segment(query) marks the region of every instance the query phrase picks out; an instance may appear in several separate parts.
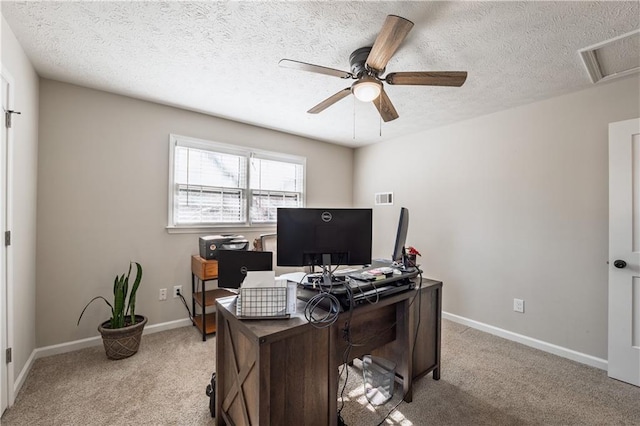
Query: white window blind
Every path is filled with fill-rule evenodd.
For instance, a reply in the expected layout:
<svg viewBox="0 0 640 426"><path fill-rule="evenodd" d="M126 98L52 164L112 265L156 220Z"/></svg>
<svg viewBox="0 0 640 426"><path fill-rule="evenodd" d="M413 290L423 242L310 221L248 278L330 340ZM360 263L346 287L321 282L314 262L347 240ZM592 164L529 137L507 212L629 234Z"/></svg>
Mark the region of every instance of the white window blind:
<svg viewBox="0 0 640 426"><path fill-rule="evenodd" d="M252 150L247 148L194 139L182 136L170 135L170 192L169 227L246 226L253 224L275 224L277 207L304 207L305 158L270 152Z"/></svg>
<svg viewBox="0 0 640 426"><path fill-rule="evenodd" d="M284 162L264 158L252 157L250 163L251 214L253 223L275 223L277 210L278 207L302 207L302 202L304 169L302 164Z"/></svg>

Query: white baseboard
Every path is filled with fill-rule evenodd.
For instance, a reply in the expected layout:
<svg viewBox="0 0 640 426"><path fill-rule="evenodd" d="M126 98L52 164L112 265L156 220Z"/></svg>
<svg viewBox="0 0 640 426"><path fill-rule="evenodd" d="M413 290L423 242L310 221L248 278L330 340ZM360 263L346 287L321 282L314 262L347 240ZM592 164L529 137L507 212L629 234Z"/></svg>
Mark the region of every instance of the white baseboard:
<svg viewBox="0 0 640 426"><path fill-rule="evenodd" d="M65 343L38 348L35 350L37 359L48 356L60 354L90 347L102 345L102 340L100 336L96 336L92 337ZM145 326L143 333L145 335L168 330L183 327L192 324L190 318L188 318L168 322L150 325Z"/></svg>
<svg viewBox="0 0 640 426"><path fill-rule="evenodd" d="M13 403L25 381L28 374L31 369L34 362L36 358L36 353L37 349L30 354L28 359L20 373L14 382L13 391L13 401L10 401L10 405L13 405Z"/></svg>
<svg viewBox="0 0 640 426"><path fill-rule="evenodd" d="M608 367L608 361L556 345L486 324L450 313L443 312L442 317L451 321L519 343L606 371ZM97 336L70 342L38 348L33 351L14 383L14 397L18 394L35 360L44 357L101 345L101 336ZM190 318L183 319L146 326L143 334L149 334L192 325Z"/></svg>
<svg viewBox="0 0 640 426"><path fill-rule="evenodd" d="M546 342L506 330L443 311L441 317L452 321L475 329L513 341L559 356L603 370L607 371L608 367L608 361L604 359L599 358Z"/></svg>
<svg viewBox="0 0 640 426"><path fill-rule="evenodd" d="M163 323L156 324L150 325L145 327L143 334L151 334L163 331L179 328L186 326L191 326L193 325L189 317L184 319L176 320Z"/></svg>
<svg viewBox="0 0 640 426"><path fill-rule="evenodd" d="M69 352L90 347L102 345L102 340L100 336L87 338L78 340L34 349L30 356L14 383L14 395L16 397L23 384L36 359ZM149 334L192 325L192 321L188 318L156 324L144 327L143 335Z"/></svg>

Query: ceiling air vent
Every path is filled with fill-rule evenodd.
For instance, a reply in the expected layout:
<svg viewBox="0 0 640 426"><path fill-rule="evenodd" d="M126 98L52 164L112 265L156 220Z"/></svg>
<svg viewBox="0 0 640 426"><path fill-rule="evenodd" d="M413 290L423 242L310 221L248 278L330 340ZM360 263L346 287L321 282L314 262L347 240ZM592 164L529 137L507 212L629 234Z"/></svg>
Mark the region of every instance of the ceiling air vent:
<svg viewBox="0 0 640 426"><path fill-rule="evenodd" d="M383 193L376 193L375 196L375 205L393 205L393 193L391 192L385 192Z"/></svg>
<svg viewBox="0 0 640 426"><path fill-rule="evenodd" d="M640 30L635 30L630 32L586 48L579 50L581 56L588 73L593 83L601 81L606 81L636 73L640 71Z"/></svg>

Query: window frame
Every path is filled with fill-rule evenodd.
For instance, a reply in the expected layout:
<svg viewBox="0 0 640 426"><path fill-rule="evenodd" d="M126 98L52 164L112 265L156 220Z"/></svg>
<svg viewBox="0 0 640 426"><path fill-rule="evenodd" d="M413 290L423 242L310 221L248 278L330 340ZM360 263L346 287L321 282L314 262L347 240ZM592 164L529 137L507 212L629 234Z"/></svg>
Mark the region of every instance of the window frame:
<svg viewBox="0 0 640 426"><path fill-rule="evenodd" d="M301 197L302 207L306 206L306 157L253 148L249 147L224 143L175 134L169 134L169 168L168 191L168 223L166 227L168 233L197 233L208 232L212 230L231 232L249 232L274 231L276 222L264 223L260 222L252 223L251 212L253 200L252 191L259 191L251 188L251 159L255 158L263 160L280 161L302 165L302 190ZM176 184L175 179L175 151L177 146L199 149L235 155L246 157L246 188L242 189L245 193L246 222L233 224L201 224L187 225L175 223Z"/></svg>

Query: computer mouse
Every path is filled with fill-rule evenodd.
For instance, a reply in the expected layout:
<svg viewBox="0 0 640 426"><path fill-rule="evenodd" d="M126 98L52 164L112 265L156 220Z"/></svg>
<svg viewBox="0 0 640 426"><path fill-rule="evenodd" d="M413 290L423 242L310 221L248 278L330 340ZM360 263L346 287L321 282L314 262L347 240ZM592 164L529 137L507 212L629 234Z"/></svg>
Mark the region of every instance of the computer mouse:
<svg viewBox="0 0 640 426"><path fill-rule="evenodd" d="M398 275L402 274L402 271L398 270L400 269L395 268L393 269L393 273L394 275Z"/></svg>

